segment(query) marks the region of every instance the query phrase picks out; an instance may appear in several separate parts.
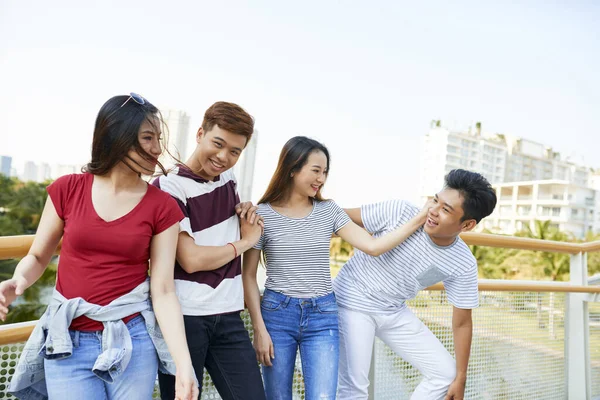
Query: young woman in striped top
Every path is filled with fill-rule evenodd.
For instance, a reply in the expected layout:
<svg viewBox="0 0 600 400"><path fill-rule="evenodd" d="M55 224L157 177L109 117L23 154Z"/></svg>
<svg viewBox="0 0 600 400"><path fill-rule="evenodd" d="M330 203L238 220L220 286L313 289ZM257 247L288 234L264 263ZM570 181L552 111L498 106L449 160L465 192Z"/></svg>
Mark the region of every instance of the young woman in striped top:
<svg viewBox="0 0 600 400"><path fill-rule="evenodd" d="M335 233L355 247L370 255L377 256L397 246L426 222L427 207L407 223L378 238L374 238L350 220L347 214L332 200L324 200L320 194L329 172L330 161L328 149L317 141L304 137L294 137L287 142L281 152L277 168L265 193L260 200L257 213L264 218L265 230L256 246L244 254L243 273L245 300L251 316L254 329L254 344L258 359L263 366L263 375L267 400L280 399L291 400L294 368L297 350L300 349L304 379L306 399L335 399L338 373L338 329L337 306L331 283L329 252L331 235ZM265 256L267 277L262 303L256 280L256 274L261 251Z"/></svg>

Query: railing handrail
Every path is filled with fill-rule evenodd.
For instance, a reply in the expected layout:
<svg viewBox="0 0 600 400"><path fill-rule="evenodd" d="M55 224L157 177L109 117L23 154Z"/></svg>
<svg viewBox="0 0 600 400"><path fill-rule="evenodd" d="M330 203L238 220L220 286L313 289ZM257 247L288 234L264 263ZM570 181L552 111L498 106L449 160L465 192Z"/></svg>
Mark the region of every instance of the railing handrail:
<svg viewBox="0 0 600 400"><path fill-rule="evenodd" d="M482 279L478 281L478 286L480 291L498 291L521 292L553 292L576 293L600 293L600 286L578 286L572 285L567 282L551 282L529 281L518 281L498 280ZM0 326L0 346L15 343L25 342L29 337L34 328L37 321L25 322ZM424 290L443 291L444 287L442 283L438 283Z"/></svg>
<svg viewBox="0 0 600 400"><path fill-rule="evenodd" d="M581 243L564 242L502 235L470 232L462 233L461 237L468 245L474 245L514 249L519 249L537 251L553 252L573 254L584 252L600 251L600 241Z"/></svg>
<svg viewBox="0 0 600 400"><path fill-rule="evenodd" d="M28 252L33 242L35 235L17 235L13 236L0 236L0 260L3 260L24 257ZM55 254L59 254L61 244L59 244L56 250Z"/></svg>
<svg viewBox="0 0 600 400"><path fill-rule="evenodd" d="M562 242L492 234L468 232L461 234L461 237L467 244L483 246L537 251L556 252L572 254L576 254L582 252L589 252L600 251L600 241L581 243ZM35 235L19 235L17 236L0 236L0 260L24 257L27 253L32 244ZM60 243L55 253L60 252Z"/></svg>
<svg viewBox="0 0 600 400"><path fill-rule="evenodd" d="M38 321L27 321L29 322L18 323L0 326L0 346L16 343L21 343L27 341L29 338Z"/></svg>

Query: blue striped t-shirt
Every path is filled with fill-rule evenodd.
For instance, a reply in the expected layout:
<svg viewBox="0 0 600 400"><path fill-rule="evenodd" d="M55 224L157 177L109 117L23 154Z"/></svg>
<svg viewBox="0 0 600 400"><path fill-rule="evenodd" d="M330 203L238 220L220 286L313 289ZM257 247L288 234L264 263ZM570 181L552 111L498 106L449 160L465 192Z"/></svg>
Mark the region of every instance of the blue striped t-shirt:
<svg viewBox="0 0 600 400"><path fill-rule="evenodd" d="M450 245L443 247L436 245L421 227L401 244L393 249L377 257L370 256L356 249L354 255L343 267L333 283L338 305L358 311L383 314L397 312L405 307L405 301L414 298L420 290L442 281L447 293L448 301L458 308L469 309L478 307L477 262L466 243L459 237ZM376 237L383 235L406 223L420 211L418 207L400 200L390 201L362 206L361 212L362 221L366 229Z"/></svg>

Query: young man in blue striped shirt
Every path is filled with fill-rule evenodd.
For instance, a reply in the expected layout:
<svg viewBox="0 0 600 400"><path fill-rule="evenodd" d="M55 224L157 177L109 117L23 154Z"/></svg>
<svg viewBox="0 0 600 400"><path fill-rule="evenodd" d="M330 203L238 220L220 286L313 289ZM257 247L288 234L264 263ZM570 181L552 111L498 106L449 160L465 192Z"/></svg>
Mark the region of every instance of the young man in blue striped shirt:
<svg viewBox="0 0 600 400"><path fill-rule="evenodd" d="M471 309L478 307L477 263L468 246L460 239L459 234L473 229L480 220L491 214L496 204L496 194L487 180L479 174L463 170L453 170L445 178L444 188L435 195L426 223L396 248L378 257L373 257L357 250L355 254L341 270L333 284L339 307L340 353L338 399L343 400L368 399L368 377L374 338L378 337L400 356L421 371L424 378L412 395L411 400L463 399L472 337ZM406 306L406 301L415 297L419 291L441 281L444 283L449 302L453 305L453 329L456 361L439 340ZM379 236L410 220L421 209L404 201L396 200L346 210L353 221L362 226L375 236Z"/></svg>

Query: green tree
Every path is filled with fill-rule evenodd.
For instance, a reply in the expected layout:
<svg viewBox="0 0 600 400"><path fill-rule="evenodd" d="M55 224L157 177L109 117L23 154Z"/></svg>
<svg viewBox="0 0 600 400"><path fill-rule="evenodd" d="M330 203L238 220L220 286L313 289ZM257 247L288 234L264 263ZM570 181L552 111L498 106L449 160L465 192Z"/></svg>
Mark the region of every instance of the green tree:
<svg viewBox="0 0 600 400"><path fill-rule="evenodd" d="M535 276L539 277L541 271L541 277L555 281L569 280L570 258L568 254L553 252L535 252L524 250L520 252L526 262L534 267ZM541 221L535 220L534 225L535 229L531 229L527 224L526 229L516 235L518 236L544 240L559 241L573 241L573 238L566 233L551 225L550 221ZM551 339L555 339L554 326L555 309L554 302L555 297L553 292L549 293L549 331ZM538 292L537 299L537 308L538 326L543 329L544 325L542 318L542 295Z"/></svg>
<svg viewBox="0 0 600 400"><path fill-rule="evenodd" d="M600 273L600 252L595 252L587 253L588 274L591 276ZM585 242L589 242L600 241L600 233L595 234L591 232L588 232L585 238Z"/></svg>
<svg viewBox="0 0 600 400"><path fill-rule="evenodd" d="M485 279L513 279L521 277L526 266L519 257L518 250L471 245L471 250L477 261L478 267L479 277Z"/></svg>
<svg viewBox="0 0 600 400"><path fill-rule="evenodd" d="M45 310L47 305L42 296L45 292L48 294L49 289L55 286L57 266L53 261L46 269L38 281L33 285L27 289L21 297L19 302L10 306L10 310L5 321L0 321L0 325L35 320L39 319ZM11 270L9 277L13 275Z"/></svg>
<svg viewBox="0 0 600 400"><path fill-rule="evenodd" d="M560 281L569 280L570 257L568 254L553 252L534 252L526 250L520 250L524 260L530 260L532 266L536 267L539 272L541 268L542 277L548 278L552 281ZM533 230L528 224L524 230L516 234L517 236L545 240L565 242L574 240L566 233L551 225L551 221L541 221L535 220ZM541 273L537 272L534 277L539 277Z"/></svg>
<svg viewBox="0 0 600 400"><path fill-rule="evenodd" d="M28 234L35 234L47 196L46 188L47 184L34 182L27 182L17 185L14 194L6 206L8 215L23 226L23 233Z"/></svg>
<svg viewBox="0 0 600 400"><path fill-rule="evenodd" d="M0 173L0 208L4 207L11 202L12 198L13 198L15 189L14 188L17 183L17 178L10 178Z"/></svg>
<svg viewBox="0 0 600 400"><path fill-rule="evenodd" d="M345 241L340 237L333 237L330 242L330 256L336 263L340 261L345 261L353 255L354 249L349 243Z"/></svg>
<svg viewBox="0 0 600 400"><path fill-rule="evenodd" d="M10 236L26 234L35 234L47 196L45 188L48 184L30 182L24 183L15 178L10 178L0 175L0 236ZM57 267L54 261L46 269L44 273L36 283L26 290L24 294L16 304L11 305L5 324L38 319L44 311L46 305L42 297L45 292L55 285ZM8 279L12 277L15 268L19 260L0 260L0 280Z"/></svg>

